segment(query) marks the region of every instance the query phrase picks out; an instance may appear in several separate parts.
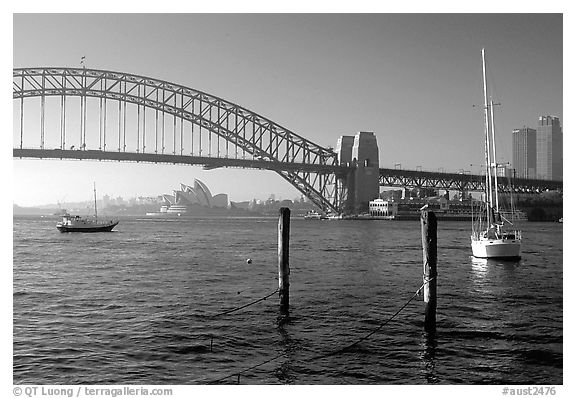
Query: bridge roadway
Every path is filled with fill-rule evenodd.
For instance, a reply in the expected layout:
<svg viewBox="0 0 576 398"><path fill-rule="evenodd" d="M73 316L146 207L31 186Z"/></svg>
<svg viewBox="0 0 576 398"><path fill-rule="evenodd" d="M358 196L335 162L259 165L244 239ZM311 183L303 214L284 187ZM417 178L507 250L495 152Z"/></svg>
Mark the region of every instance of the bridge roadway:
<svg viewBox="0 0 576 398"><path fill-rule="evenodd" d="M329 165L309 164L293 162L285 162L263 159L217 158L198 156L151 153L118 152L95 150L77 150L13 148L13 158L67 159L88 160L105 160L129 162L154 163L159 163L189 165L201 165L207 170L223 167L230 167L280 171L298 171L345 175L348 170L344 167Z"/></svg>
<svg viewBox="0 0 576 398"><path fill-rule="evenodd" d="M334 174L341 178L345 177L351 169L346 166L311 164L296 162L282 162L263 159L218 158L184 155L149 153L119 152L95 150L72 150L50 149L13 148L13 158L67 159L88 160L103 160L132 162L178 164L187 165L201 165L207 170L222 167L229 167L279 171L312 172L322 174ZM444 189L446 190L478 192L484 190L485 176L456 173L447 173L379 168L379 182L380 186L393 187ZM515 192L523 192L536 193L548 190L561 190L563 186L561 181L538 180L517 178L510 181L506 178L501 178L500 189L504 192L509 191L511 186Z"/></svg>

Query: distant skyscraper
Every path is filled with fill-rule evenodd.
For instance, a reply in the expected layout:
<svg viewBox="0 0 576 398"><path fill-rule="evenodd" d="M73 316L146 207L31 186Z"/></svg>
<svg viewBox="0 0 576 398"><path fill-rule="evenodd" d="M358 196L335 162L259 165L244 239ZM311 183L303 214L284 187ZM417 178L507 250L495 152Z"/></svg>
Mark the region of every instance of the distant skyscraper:
<svg viewBox="0 0 576 398"><path fill-rule="evenodd" d="M536 168L537 164L536 157L536 130L528 127L523 127L522 129L513 129L513 167L517 178L536 178Z"/></svg>
<svg viewBox="0 0 576 398"><path fill-rule="evenodd" d="M561 128L559 118L554 116L540 116L538 122L536 138L536 164L537 178L549 180L563 180L562 154L562 147L563 141Z"/></svg>

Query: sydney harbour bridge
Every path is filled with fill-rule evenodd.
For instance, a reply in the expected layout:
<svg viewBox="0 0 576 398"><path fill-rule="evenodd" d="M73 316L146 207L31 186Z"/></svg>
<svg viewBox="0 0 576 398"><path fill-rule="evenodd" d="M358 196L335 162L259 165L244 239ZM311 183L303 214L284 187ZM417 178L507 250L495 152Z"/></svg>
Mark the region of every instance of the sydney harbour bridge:
<svg viewBox="0 0 576 398"><path fill-rule="evenodd" d="M216 96L191 88L161 80L126 73L83 68L35 67L13 69L14 130L13 158L67 159L200 165L207 169L226 167L271 170L287 181L325 212L352 212L377 196L380 186L411 188L428 188L468 192L484 190L485 176L466 173L451 173L380 168L378 164L378 147L373 132L363 132L339 138L336 149L319 145L255 112ZM500 190L531 193L562 189L562 181L500 178Z"/></svg>

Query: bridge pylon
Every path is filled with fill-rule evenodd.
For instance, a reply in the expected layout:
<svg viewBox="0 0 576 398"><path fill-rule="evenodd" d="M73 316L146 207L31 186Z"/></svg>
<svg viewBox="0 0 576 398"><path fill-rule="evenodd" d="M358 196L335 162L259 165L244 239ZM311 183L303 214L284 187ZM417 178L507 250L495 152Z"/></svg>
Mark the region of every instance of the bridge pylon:
<svg viewBox="0 0 576 398"><path fill-rule="evenodd" d="M343 166L349 166L347 174L340 177L339 182L342 190L347 192L346 200L342 207L345 214L359 214L368 210L369 201L377 198L379 194L379 152L376 137L373 132L359 132L354 136L341 136L338 140L336 151L338 155L339 164Z"/></svg>

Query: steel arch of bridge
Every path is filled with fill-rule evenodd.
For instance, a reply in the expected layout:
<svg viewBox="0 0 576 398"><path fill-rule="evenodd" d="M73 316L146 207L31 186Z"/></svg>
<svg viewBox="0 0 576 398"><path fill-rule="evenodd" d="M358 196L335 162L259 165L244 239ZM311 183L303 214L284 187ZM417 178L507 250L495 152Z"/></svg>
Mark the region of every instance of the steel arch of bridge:
<svg viewBox="0 0 576 398"><path fill-rule="evenodd" d="M83 68L40 67L36 68L18 68L13 70L13 100L20 100L20 144L14 148L14 156L86 159L103 159L151 162L201 164L208 168L219 167L251 167L273 170L304 194L323 210L339 212L347 194L343 184L339 184L338 177L345 175L333 150L318 145L256 113L223 99L195 89L156 79L126 73ZM41 115L40 132L40 147L32 149L24 144L24 105L27 98L40 98ZM56 152L45 148L45 104L48 97L60 97L60 146ZM68 97L80 97L80 127L79 150L67 149L67 121L66 106ZM99 123L99 145L97 149L87 147L86 126L87 98L96 98L100 100ZM126 151L126 103L137 106L136 151ZM154 152L146 149L146 114L154 114L155 132ZM166 151L165 122L166 114L173 118L173 146L171 154ZM106 121L111 106L108 101L117 101L117 136ZM209 140L207 157L203 153L202 137ZM184 142L187 138L191 142L189 154L185 154ZM118 147L110 151L112 137L118 140ZM194 138L199 141L197 156L194 156ZM210 153L215 144L217 149L214 154ZM158 129L160 119L162 124L161 133ZM178 135L181 143L177 148Z"/></svg>
<svg viewBox="0 0 576 398"><path fill-rule="evenodd" d="M338 165L337 154L331 149L320 146L245 108L201 91L164 81L126 73L81 68L36 67L13 69L13 97L16 109L20 109L19 143L13 150L14 157L69 159L89 159L202 165L206 168L237 167L273 170L298 189L324 211L342 212L347 196L346 178L350 175L351 168ZM439 173L408 170L380 169L380 186L416 188L430 188L465 191L483 191L485 182L483 176L451 173ZM60 127L59 148L48 149L45 144L46 98L60 98ZM515 192L537 192L562 189L562 181L513 179L511 186L506 179L500 179L500 190L507 191L512 186ZM40 101L40 126L34 137L41 144L34 146L24 142L24 118L25 100ZM79 150L67 149L67 127L71 107L67 107L67 97L80 99ZM99 100L98 128L98 148L87 146L87 98ZM126 150L126 104L136 108L137 119L135 131L137 144L134 151ZM146 116L152 113L155 132L153 151L146 144ZM166 150L165 131L165 115L172 116L172 152ZM117 131L113 130L107 117L117 104ZM203 152L202 137L209 141L207 157ZM190 153L186 152L184 146L185 137L190 139ZM217 140L215 154L211 152L213 139ZM118 145L113 151L109 149L117 139ZM160 118L162 124L161 133L158 129ZM180 147L175 146L180 136ZM193 152L196 141L198 150ZM190 129L185 131L186 122Z"/></svg>

